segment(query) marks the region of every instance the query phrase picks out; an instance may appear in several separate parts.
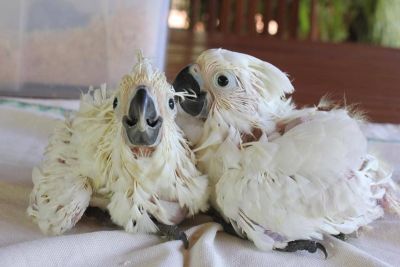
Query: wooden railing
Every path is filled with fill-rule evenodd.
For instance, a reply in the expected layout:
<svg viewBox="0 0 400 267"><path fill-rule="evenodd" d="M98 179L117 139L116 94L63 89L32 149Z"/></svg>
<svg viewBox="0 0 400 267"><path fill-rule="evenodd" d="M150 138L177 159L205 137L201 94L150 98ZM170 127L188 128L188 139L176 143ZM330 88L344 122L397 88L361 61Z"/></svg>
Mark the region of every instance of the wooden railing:
<svg viewBox="0 0 400 267"><path fill-rule="evenodd" d="M206 0L190 0L189 8L188 12L190 21L190 29L194 31L198 30L200 24L203 30L209 33L220 32L218 33L237 35L256 35L273 36L280 39L298 39L299 17L299 0ZM310 11L310 39L314 40L317 39L316 16L317 9L316 7L317 1L312 0ZM278 25L277 32L272 34L268 31L268 23L273 19ZM263 27L257 27L257 16L259 16L258 20L264 24Z"/></svg>

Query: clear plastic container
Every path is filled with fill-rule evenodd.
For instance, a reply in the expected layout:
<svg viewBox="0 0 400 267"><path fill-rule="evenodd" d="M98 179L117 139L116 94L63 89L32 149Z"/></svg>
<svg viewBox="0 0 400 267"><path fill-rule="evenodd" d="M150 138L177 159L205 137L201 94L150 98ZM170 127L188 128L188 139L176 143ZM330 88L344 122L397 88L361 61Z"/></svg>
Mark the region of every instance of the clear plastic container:
<svg viewBox="0 0 400 267"><path fill-rule="evenodd" d="M108 86L115 86L123 74L131 70L134 63L137 49L141 49L146 57L151 58L154 64L163 69L167 35L167 20L169 5L169 0L17 0L11 1L0 1L0 95L19 95L53 97L74 97L91 85L96 86L106 82Z"/></svg>

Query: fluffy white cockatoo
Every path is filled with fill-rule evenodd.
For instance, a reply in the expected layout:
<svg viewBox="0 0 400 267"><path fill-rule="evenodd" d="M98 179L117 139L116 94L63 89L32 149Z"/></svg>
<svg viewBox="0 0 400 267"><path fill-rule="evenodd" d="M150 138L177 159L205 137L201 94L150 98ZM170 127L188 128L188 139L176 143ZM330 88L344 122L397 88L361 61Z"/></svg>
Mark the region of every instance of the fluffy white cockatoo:
<svg viewBox="0 0 400 267"><path fill-rule="evenodd" d="M114 91L106 90L105 86L82 96L79 111L72 119L68 119L57 127L51 138L41 165L33 170L33 187L28 213L36 222L45 234L61 234L74 226L90 204L107 209L114 223L121 226L128 232L137 232L154 233L159 231L170 238L181 239L187 244L186 236L174 226L185 218L207 208L208 190L208 179L195 168L195 157L175 120L177 109L174 98L178 95L167 81L163 73L157 70L139 53L138 62L134 67L132 73L123 77L118 89Z"/></svg>
<svg viewBox="0 0 400 267"><path fill-rule="evenodd" d="M396 186L391 179L391 171L375 157L367 153L367 141L359 127L359 122L346 107L330 109L327 105L297 110L285 94L293 92L294 88L286 75L273 65L251 56L222 49L211 49L202 53L195 62L182 70L177 76L173 84L176 91L186 91L194 96L181 102L179 120L183 130L190 136L197 159L199 169L209 176L211 190L210 203L234 229L238 235L252 240L259 249L267 251L273 249L285 251L307 250L314 253L319 247L326 256L326 249L315 240L321 240L324 234L337 235L350 234L383 215L385 209L393 209L399 213Z"/></svg>

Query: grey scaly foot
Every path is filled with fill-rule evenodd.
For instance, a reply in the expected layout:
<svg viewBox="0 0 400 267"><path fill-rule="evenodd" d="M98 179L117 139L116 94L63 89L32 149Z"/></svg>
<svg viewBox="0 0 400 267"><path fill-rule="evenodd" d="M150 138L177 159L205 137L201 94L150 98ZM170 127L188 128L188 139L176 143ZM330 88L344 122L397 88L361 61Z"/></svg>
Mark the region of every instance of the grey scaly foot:
<svg viewBox="0 0 400 267"><path fill-rule="evenodd" d="M319 248L324 254L326 259L328 255L326 250L324 246L320 243L315 241L309 240L296 240L294 241L290 241L285 248L275 248L275 250L285 252L295 252L299 250L305 250L311 253L315 253Z"/></svg>
<svg viewBox="0 0 400 267"><path fill-rule="evenodd" d="M157 226L159 229L159 234L166 237L170 240L180 240L183 242L185 250L186 249L188 249L189 245L189 243L186 235L184 231L180 230L178 226L176 225L168 225L157 222Z"/></svg>
<svg viewBox="0 0 400 267"><path fill-rule="evenodd" d="M178 226L174 225L167 225L157 222L156 221L157 226L159 229L159 233L164 236L171 240L181 240L184 244L185 249L187 249L189 245L189 243L186 235L183 231L179 230ZM97 207L88 207L85 212L85 216L94 218L98 220L104 224L112 223L111 218L108 212Z"/></svg>
<svg viewBox="0 0 400 267"><path fill-rule="evenodd" d="M212 217L213 221L219 224L223 227L224 232L225 232L234 236L236 236L242 239L244 238L237 234L234 228L230 223L226 222L222 216L213 208L210 208L207 212L206 214L211 217Z"/></svg>
<svg viewBox="0 0 400 267"><path fill-rule="evenodd" d="M103 225L112 225L115 223L113 223L109 214L108 211L102 209L97 207L92 207L90 206L85 210L84 215L87 217L96 219L99 222Z"/></svg>

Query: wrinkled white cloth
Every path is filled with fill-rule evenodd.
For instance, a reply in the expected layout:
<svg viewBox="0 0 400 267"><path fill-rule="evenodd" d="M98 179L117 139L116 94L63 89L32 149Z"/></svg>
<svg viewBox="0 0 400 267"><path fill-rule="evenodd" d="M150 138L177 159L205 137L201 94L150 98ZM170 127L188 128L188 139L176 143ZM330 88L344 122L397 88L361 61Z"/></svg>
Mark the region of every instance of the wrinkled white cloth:
<svg viewBox="0 0 400 267"><path fill-rule="evenodd" d="M95 219L84 217L73 230L62 236L52 237L44 236L36 225L32 223L26 215L29 194L32 186L31 175L32 167L39 163L56 119L61 118L65 108L76 109L77 101L22 101L28 104L22 104L18 101L0 98L0 256L0 266L219 266L349 266L400 266L400 218L387 215L359 233L359 237L352 237L346 242L327 236L323 242L329 253L328 259L324 259L322 253L311 254L304 252L289 253L277 252L266 253L257 250L251 242L223 233L220 226L204 215L197 216L184 222L184 226L190 242L190 248L185 250L180 241L166 241L155 235L129 234L115 226L103 224ZM394 167L394 179L400 181L400 125L370 123L362 127L369 139L370 149L378 154Z"/></svg>

